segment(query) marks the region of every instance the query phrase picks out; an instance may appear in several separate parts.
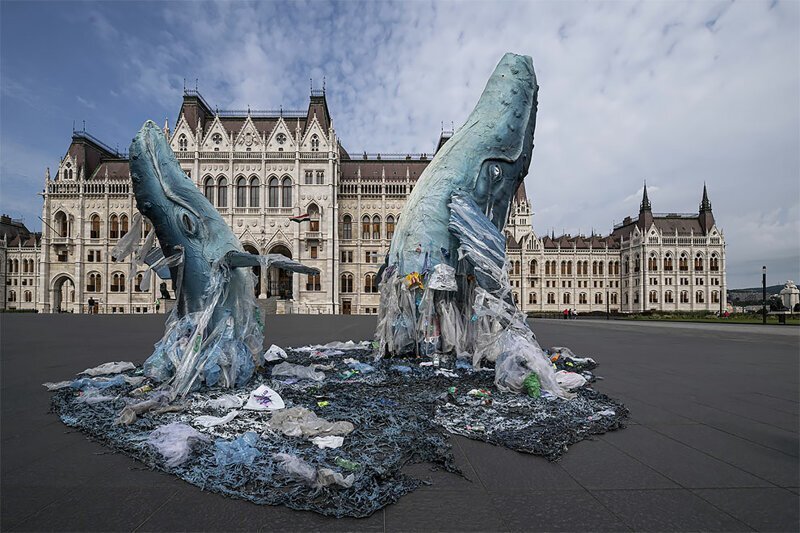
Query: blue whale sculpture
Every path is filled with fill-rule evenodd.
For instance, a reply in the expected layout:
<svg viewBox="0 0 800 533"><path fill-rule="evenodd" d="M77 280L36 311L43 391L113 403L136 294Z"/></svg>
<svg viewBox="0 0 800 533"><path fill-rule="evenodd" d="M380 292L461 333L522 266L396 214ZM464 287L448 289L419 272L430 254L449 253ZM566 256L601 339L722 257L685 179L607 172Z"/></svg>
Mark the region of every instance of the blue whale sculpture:
<svg viewBox="0 0 800 533"><path fill-rule="evenodd" d="M183 395L202 384L229 387L241 385L249 379L262 350L263 330L255 302L253 266L273 266L297 272L318 273L317 269L305 266L280 255L257 256L246 252L225 221L181 168L161 129L153 121L147 121L130 144L130 172L138 210L151 221L160 247L142 251L138 254L162 276L171 278L176 285L176 305L168 321L165 334L145 364L145 374L157 380L170 384L177 395ZM144 241L153 243L152 236Z"/></svg>
<svg viewBox="0 0 800 533"><path fill-rule="evenodd" d="M476 366L484 359L496 363L496 385L505 390L522 390L524 380L534 372L543 389L558 395L565 395L526 321L512 301L505 262L505 238L502 234L513 195L529 171L536 119L538 86L531 57L506 53L495 68L477 104L465 123L442 147L417 181L400 218L380 274L381 306L377 333L382 355L455 353L458 357L470 357Z"/></svg>

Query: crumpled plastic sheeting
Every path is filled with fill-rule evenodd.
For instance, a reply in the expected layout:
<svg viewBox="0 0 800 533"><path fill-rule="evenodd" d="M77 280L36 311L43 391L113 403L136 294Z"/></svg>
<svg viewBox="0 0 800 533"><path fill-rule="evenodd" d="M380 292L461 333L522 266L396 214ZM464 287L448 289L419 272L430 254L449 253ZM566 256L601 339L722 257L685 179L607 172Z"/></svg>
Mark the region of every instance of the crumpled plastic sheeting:
<svg viewBox="0 0 800 533"><path fill-rule="evenodd" d="M255 459L262 454L255 446L258 441L258 435L254 432L247 432L241 436L230 441L219 440L215 442L215 450L214 455L218 466L223 467L236 464L245 465L251 465Z"/></svg>
<svg viewBox="0 0 800 533"><path fill-rule="evenodd" d="M96 376L113 374L117 374L131 370L133 370L137 367L131 362L108 362L92 368L89 368L80 373L91 376Z"/></svg>
<svg viewBox="0 0 800 533"><path fill-rule="evenodd" d="M272 376L295 377L301 379L307 379L319 382L323 381L325 378L325 373L316 371L312 366L303 366L294 364L287 362L282 362L272 368Z"/></svg>
<svg viewBox="0 0 800 533"><path fill-rule="evenodd" d="M185 462L189 457L193 448L197 443L210 441L210 439L193 428L185 424L175 422L159 427L150 433L147 443L154 448L163 456L166 466L171 467L175 467Z"/></svg>
<svg viewBox="0 0 800 533"><path fill-rule="evenodd" d="M264 424L270 415L256 411L243 411L227 424L208 428L194 427L213 440L194 443L189 459L174 468L166 465L164 457L145 442L154 429L174 422L190 425L197 416L225 414L208 402L219 397L219 393L204 391L190 393L182 400L180 412L166 412L172 405L144 412L130 425L114 425L115 416L127 403L134 387L124 384L107 394L117 394L112 400L91 405L78 401L81 391L68 387L53 392L52 408L67 425L80 429L92 438L140 460L151 468L165 470L198 487L260 504L281 505L300 510L310 510L327 515L361 517L369 515L424 483L403 473L406 464L427 463L458 474L447 437L450 432L556 460L572 444L593 435L622 427L628 411L623 405L584 387L573 400L544 396L535 400L516 394L499 391L493 383L493 372L477 370L460 360L442 359L440 368L419 365L420 359L376 360L373 372L342 377L351 368L345 359L368 360L372 350L363 347L325 361L334 367L323 382L284 383L261 372L246 386L228 392L239 398L246 398L252 389L265 384L279 392L289 409L301 406L327 421L349 421L354 427L338 449L319 448L308 437L288 437ZM220 466L217 462L215 440L232 441L251 431L261 434L251 446L261 453L249 464L237 463ZM306 477L289 473L274 456L285 453L307 465ZM311 351L287 350L289 362L308 367L315 362ZM154 390L142 398L147 399L158 393ZM469 395L473 389L487 393Z"/></svg>
<svg viewBox="0 0 800 533"><path fill-rule="evenodd" d="M345 421L330 422L317 416L314 412L302 407L294 407L275 411L268 425L273 429L279 431L285 435L290 436L317 437L315 436L346 435L352 432L354 428L352 423Z"/></svg>

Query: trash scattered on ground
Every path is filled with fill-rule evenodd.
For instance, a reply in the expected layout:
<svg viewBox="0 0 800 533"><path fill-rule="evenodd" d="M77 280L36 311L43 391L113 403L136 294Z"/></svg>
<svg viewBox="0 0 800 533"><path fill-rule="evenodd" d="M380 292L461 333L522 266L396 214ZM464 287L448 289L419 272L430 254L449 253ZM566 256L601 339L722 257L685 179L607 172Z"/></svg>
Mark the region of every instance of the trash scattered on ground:
<svg viewBox="0 0 800 533"><path fill-rule="evenodd" d="M149 381L130 383L131 378L141 377L138 368L113 377L100 377L45 384L53 387L52 407L66 424L80 429L94 439L134 457L153 468L165 470L199 487L261 504L280 505L335 516L365 517L420 486L424 482L401 472L405 464L428 463L458 475L447 434L456 434L556 460L574 443L594 435L624 427L626 407L591 388L596 362L578 357L561 347L544 352L569 381L585 381L568 400L542 390L533 371L519 379L527 395L501 391L494 382L494 371L474 368L470 361L437 355L438 368L428 359L374 359L372 344L348 342L286 350L286 356L269 363L245 386L227 390L201 389L171 402L171 391Z"/></svg>

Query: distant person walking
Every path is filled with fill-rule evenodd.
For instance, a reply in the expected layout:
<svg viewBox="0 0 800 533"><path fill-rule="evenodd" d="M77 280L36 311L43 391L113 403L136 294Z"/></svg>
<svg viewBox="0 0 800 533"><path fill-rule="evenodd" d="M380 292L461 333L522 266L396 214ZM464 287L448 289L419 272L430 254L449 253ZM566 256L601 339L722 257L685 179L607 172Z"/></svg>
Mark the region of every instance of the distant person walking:
<svg viewBox="0 0 800 533"><path fill-rule="evenodd" d="M160 299L156 299L155 304L156 315L157 313L158 315L160 308Z"/></svg>
<svg viewBox="0 0 800 533"><path fill-rule="evenodd" d="M569 309L565 308L563 311L563 319L567 320L569 317L570 312Z"/></svg>
<svg viewBox="0 0 800 533"><path fill-rule="evenodd" d="M88 300L88 313L91 314L95 314L95 300L91 296Z"/></svg>

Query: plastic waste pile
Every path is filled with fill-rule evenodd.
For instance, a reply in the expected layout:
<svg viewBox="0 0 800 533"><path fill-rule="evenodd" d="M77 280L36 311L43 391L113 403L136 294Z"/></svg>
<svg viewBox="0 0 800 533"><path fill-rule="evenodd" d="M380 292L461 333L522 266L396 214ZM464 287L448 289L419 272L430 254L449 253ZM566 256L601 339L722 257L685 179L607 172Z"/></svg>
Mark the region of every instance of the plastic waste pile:
<svg viewBox="0 0 800 533"><path fill-rule="evenodd" d="M578 357L562 347L546 350L556 376L563 371L565 388L573 388L574 399L559 398L533 382L524 384L524 394L504 391L495 385L492 368L476 370L470 360L439 358L375 359L372 343L335 343L286 350L273 346L265 352L251 381L242 387L197 390L175 400L141 369L125 365L106 369L117 374L80 374L75 380L45 384L53 392L52 407L66 424L78 428L94 439L134 457L153 468L167 471L199 487L261 504L280 505L335 516L365 517L425 483L402 472L404 465L427 462L460 476L447 438L452 433L556 460L574 443L593 435L623 427L628 409L593 389L595 361Z"/></svg>

